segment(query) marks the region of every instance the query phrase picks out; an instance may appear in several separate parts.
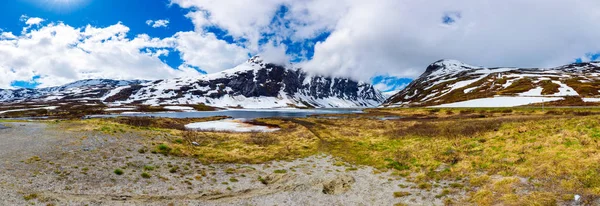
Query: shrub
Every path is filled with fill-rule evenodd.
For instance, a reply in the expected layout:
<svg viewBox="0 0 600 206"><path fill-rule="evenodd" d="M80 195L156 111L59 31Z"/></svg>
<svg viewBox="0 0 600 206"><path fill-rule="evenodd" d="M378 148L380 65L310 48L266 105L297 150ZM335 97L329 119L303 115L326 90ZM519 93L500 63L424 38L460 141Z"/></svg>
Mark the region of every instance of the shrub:
<svg viewBox="0 0 600 206"><path fill-rule="evenodd" d="M165 155L169 154L169 153L172 149L167 145L163 143L163 144L158 145L157 147L158 153L164 154Z"/></svg>
<svg viewBox="0 0 600 206"><path fill-rule="evenodd" d="M144 170L151 171L152 171L156 168L154 166L150 165L145 165L144 168Z"/></svg>
<svg viewBox="0 0 600 206"><path fill-rule="evenodd" d="M247 144L254 144L259 146L264 147L271 145L278 144L279 142L280 141L276 138L268 134L260 132L254 132L256 133L252 133L248 139L246 141Z"/></svg>
<svg viewBox="0 0 600 206"><path fill-rule="evenodd" d="M172 167L169 171L171 173L176 173L178 171L179 167L180 166L176 166Z"/></svg>
<svg viewBox="0 0 600 206"><path fill-rule="evenodd" d="M124 171L120 169L115 169L114 172L116 175L120 175L124 174Z"/></svg>
<svg viewBox="0 0 600 206"><path fill-rule="evenodd" d="M141 172L141 177L143 178L147 178L146 179L151 177L152 176L148 173L144 172L142 174Z"/></svg>

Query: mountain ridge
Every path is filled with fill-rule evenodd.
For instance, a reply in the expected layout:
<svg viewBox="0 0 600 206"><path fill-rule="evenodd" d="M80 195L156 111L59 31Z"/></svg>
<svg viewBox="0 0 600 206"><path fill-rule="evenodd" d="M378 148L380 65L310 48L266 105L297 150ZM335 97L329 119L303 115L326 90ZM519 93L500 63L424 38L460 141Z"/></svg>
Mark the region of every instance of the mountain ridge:
<svg viewBox="0 0 600 206"><path fill-rule="evenodd" d="M11 89L0 90L0 102L6 103L33 102L41 103L67 101L99 101L103 103L113 105L136 104L148 105L177 104L203 104L216 107L255 108L312 107L372 107L377 106L385 100L382 94L370 84L345 78L332 77L317 75L310 75L299 68L294 68L288 65L280 65L264 62L258 55L244 63L233 68L216 73L190 77L149 81L141 80L118 80L102 79L82 80L56 87L33 89Z"/></svg>
<svg viewBox="0 0 600 206"><path fill-rule="evenodd" d="M519 106L539 103L545 101L564 101L568 96L571 102L567 106L592 105L600 95L600 62L573 63L551 68L488 67L474 66L455 60L438 60L426 68L425 72L398 93L388 98L381 106L388 107L449 106L471 106L476 107L489 106L484 104L500 100L500 98L492 99L496 97L512 97L510 98L501 98L505 101L521 101L527 97L529 101L522 101L520 105L508 104L489 104L493 106ZM480 98L480 103L470 102L476 99ZM577 96L580 100L572 98ZM486 99L490 101L481 101Z"/></svg>

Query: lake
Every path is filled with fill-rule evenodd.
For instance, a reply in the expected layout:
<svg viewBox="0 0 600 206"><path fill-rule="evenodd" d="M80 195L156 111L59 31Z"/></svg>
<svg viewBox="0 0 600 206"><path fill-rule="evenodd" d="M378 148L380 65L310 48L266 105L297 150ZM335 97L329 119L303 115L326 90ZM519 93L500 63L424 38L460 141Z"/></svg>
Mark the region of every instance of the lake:
<svg viewBox="0 0 600 206"><path fill-rule="evenodd" d="M197 118L217 116L227 116L238 119L238 118L243 119L270 118L274 117L293 118L298 118L307 117L311 115L326 114L341 114L362 113L362 109L359 108L345 109L334 108L336 109L252 109L254 110L246 109L237 109L213 111L183 112L171 112L149 113L131 113L107 115L93 115L87 116L92 118L113 117L123 116L146 117L155 117L178 118Z"/></svg>

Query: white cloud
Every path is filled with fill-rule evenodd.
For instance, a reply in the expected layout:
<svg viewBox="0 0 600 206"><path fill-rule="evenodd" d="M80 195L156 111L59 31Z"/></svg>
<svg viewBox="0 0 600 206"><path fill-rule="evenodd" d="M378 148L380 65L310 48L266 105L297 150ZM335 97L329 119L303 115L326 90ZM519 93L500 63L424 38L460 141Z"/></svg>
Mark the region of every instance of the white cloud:
<svg viewBox="0 0 600 206"><path fill-rule="evenodd" d="M19 80L29 80L34 76L41 76L37 81L43 86L55 86L82 79L97 78L126 79L157 79L196 75L200 74L193 69L175 70L164 63L157 57L168 54L165 49L174 48L176 44L172 38L162 39L152 38L147 35L139 35L130 39L126 37L129 28L120 23L104 28L89 26L82 28L76 28L60 23L50 23L17 36L4 32L0 40L0 70L4 74L0 79L0 88L9 88L12 81ZM151 51L145 48L154 48Z"/></svg>
<svg viewBox="0 0 600 206"><path fill-rule="evenodd" d="M231 68L247 60L248 60L248 50L234 44L229 44L222 40L217 39L214 34L210 33L205 34L194 32L179 32L172 38L176 43L176 49L180 52L181 58L186 64L199 67L203 70L209 73L212 73Z"/></svg>
<svg viewBox="0 0 600 206"><path fill-rule="evenodd" d="M230 0L171 0L176 4L193 10L188 16L195 24L199 33L206 26L217 26L228 31L235 39L246 39L244 46L254 53L260 52L259 40L262 34L275 33L271 40L279 41L287 37L298 41L313 37L324 31L331 31L330 37L316 45L313 59L301 65L308 70L321 73L346 76L366 80L376 74L386 73L406 77L417 77L430 63L443 58L457 59L474 65L497 66L545 67L568 63L587 53L600 51L600 41L596 41L600 33L600 27L596 26L600 19L600 2L593 0L564 1L560 0L541 0L523 1L517 0L495 1L465 0L441 1L377 0L373 1L353 0L248 0L244 1ZM271 24L281 6L288 8L286 15L278 18L288 25ZM448 15L455 21L451 24L443 24L443 15Z"/></svg>
<svg viewBox="0 0 600 206"><path fill-rule="evenodd" d="M31 17L33 18L29 18L25 21L25 25L26 24L31 26L32 25L38 25L42 23L44 21L46 21L44 19L36 17Z"/></svg>
<svg viewBox="0 0 600 206"><path fill-rule="evenodd" d="M260 49L262 49L260 55L263 60L267 62L281 65L285 65L289 64L291 58L286 55L286 53L287 48L285 45L281 44L275 45L275 43L274 42L270 42Z"/></svg>
<svg viewBox="0 0 600 206"><path fill-rule="evenodd" d="M167 27L170 22L171 21L164 19L160 19L162 20L148 20L147 19L146 24L154 28L165 27Z"/></svg>

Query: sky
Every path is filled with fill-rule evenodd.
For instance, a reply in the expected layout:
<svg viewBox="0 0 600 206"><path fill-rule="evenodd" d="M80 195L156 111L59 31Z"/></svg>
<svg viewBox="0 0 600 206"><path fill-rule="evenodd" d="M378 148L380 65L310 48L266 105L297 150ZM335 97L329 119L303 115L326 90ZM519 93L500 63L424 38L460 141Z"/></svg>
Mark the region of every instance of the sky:
<svg viewBox="0 0 600 206"><path fill-rule="evenodd" d="M482 66L551 67L569 63L595 60L600 57L600 0L527 0L436 0L424 1L402 0L126 0L12 0L0 2L0 69L4 75L0 76L0 88L27 88L56 86L83 79L96 78L129 79L155 79L185 77L217 72L234 67L256 54L273 63L291 63L311 73L340 76L370 82L386 93L392 93L402 88L420 75L429 64L440 59L455 59L469 64Z"/></svg>

